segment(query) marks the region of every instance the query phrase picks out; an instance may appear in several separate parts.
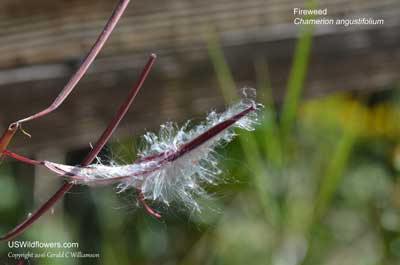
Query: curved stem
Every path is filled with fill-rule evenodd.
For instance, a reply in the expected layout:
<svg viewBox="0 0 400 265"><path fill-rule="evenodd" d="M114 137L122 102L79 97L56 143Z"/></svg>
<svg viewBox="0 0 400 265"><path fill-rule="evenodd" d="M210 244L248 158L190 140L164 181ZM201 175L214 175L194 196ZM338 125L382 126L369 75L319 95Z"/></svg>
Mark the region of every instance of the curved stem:
<svg viewBox="0 0 400 265"><path fill-rule="evenodd" d="M83 167L91 163L109 139L116 128L117 127L129 108L142 85L148 74L156 58L156 57L153 53L143 70L138 80L135 85L131 89L127 97L113 118L96 143L95 146L88 154L81 164ZM20 224L0 238L0 241L9 240L13 238L22 232L27 228L39 218L53 206L57 201L63 197L65 193L69 191L74 184L71 182L67 182L59 188L53 196L47 201L29 217Z"/></svg>
<svg viewBox="0 0 400 265"><path fill-rule="evenodd" d="M112 177L110 178L92 178L79 176L78 172L66 171L55 164L47 161L38 161L27 158L14 153L8 150L4 150L4 154L25 163L36 165L44 165L50 170L58 174L63 175L68 177L70 181L83 181L87 184L92 183L110 183L141 175L145 175L158 169L168 162L172 162L189 152L203 144L229 127L250 112L255 110L255 106L250 106L233 116L222 121L195 137L191 140L183 144L175 151L170 153L166 152L145 157L139 159L134 163L139 163L144 161L157 160L162 156L165 156L152 167L139 172L136 172L129 175ZM121 117L124 115L132 100L131 98L123 104L98 141L95 146L103 146L119 122ZM63 185L49 201L49 207L46 203L43 207L48 207L44 210L40 209L38 211L40 215L42 214L52 205L68 191L73 184L70 182ZM136 188L137 195L140 201L143 205L148 213L157 218L161 218L161 215L156 212L148 205L142 192L139 188ZM94 148L89 154L86 159L82 162L82 166L86 166L93 160L100 149ZM13 236L14 230L19 231L20 227L19 226L1 239L7 239L6 236ZM132 98L136 93L131 92L129 94ZM152 57L154 61L156 57ZM138 85L142 83L139 81Z"/></svg>
<svg viewBox="0 0 400 265"><path fill-rule="evenodd" d="M141 73L137 81L133 87L130 91L126 99L120 107L116 114L112 119L94 146L92 150L95 154L94 155L90 153L85 158L82 162L83 166L84 165L90 164L97 154L103 147L109 138L117 127L120 122L125 115L137 94L139 90L143 84L146 78L149 73L151 68L155 61L157 56L153 53L150 57L147 63Z"/></svg>
<svg viewBox="0 0 400 265"><path fill-rule="evenodd" d="M69 80L60 93L50 106L43 110L37 113L25 118L18 120L17 123L23 123L43 116L57 109L68 96L86 72L102 48L117 24L125 10L130 0L120 0L113 13L107 22L103 30L94 44L88 53L80 66L77 70Z"/></svg>
<svg viewBox="0 0 400 265"><path fill-rule="evenodd" d="M72 91L83 76L87 71L90 66L102 48L117 24L126 8L130 0L121 0L118 4L113 13L107 22L103 30L94 44L88 53L80 66L72 76L59 94L49 107L43 110L25 118L19 120L11 124L5 133L0 138L0 159L2 155L1 153L7 148L9 143L15 134L16 130L20 127L20 124L43 116L53 111L59 107Z"/></svg>
<svg viewBox="0 0 400 265"><path fill-rule="evenodd" d="M149 214L159 219L159 218L163 217L162 216L151 208L147 203L141 190L140 189L136 189L137 197L138 195L139 200Z"/></svg>
<svg viewBox="0 0 400 265"><path fill-rule="evenodd" d="M84 167L73 167L46 161L33 160L15 153L9 150L5 150L3 154L22 162L33 165L40 165L44 166L51 171L59 175L65 176L69 181L90 184L112 183L134 177L146 175L159 169L167 163L175 161L187 153L200 146L224 130L225 130L231 126L237 121L251 111L255 110L254 106L250 106L235 115L222 121L190 140L180 146L177 150L169 152L168 151L157 154L146 156L136 160L133 164L139 164L143 162L148 162L153 160L155 163L150 166L140 171L132 172L129 174L121 176L102 178L89 177L80 175L79 172ZM64 168L69 167L69 169Z"/></svg>

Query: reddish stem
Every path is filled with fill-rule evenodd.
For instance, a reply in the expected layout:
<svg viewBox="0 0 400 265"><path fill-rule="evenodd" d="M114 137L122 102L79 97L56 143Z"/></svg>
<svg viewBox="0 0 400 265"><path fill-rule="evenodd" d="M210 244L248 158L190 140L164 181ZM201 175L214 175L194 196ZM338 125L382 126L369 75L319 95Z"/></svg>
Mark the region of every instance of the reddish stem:
<svg viewBox="0 0 400 265"><path fill-rule="evenodd" d="M187 153L203 144L232 125L237 121L250 112L255 110L255 106L250 106L229 118L218 123L196 137L180 146L178 150L169 152L169 151L143 157L135 161L134 163L140 163L146 161L157 160L153 166L136 173L124 176L120 176L107 178L92 178L79 176L79 173L74 173L63 169L57 166L58 165L48 161L39 161L30 159L7 150L3 152L6 155L22 162L34 165L43 165L51 171L57 174L67 176L70 181L82 181L88 184L103 183L109 183L126 179L132 177L148 174L160 168L167 163L175 160L181 157ZM161 160L160 157L164 157Z"/></svg>
<svg viewBox="0 0 400 265"><path fill-rule="evenodd" d="M70 181L84 181L87 183L110 183L122 180L139 175L147 174L159 168L164 164L175 160L179 158L201 145L226 129L250 112L255 110L255 106L249 106L249 107L227 119L218 123L193 139L180 146L177 151L171 152L165 152L158 154L150 155L139 159L134 162L137 163L159 159L160 157L165 156L160 161L151 168L138 172L134 175L121 176L109 178L100 178L98 179L83 177L70 172L67 172L50 162L32 160L14 153L8 150L4 150L4 154L25 163L36 165L44 165L50 170L58 174L68 176ZM147 203L141 190L140 189L136 189L137 194L139 199L149 214L157 218L161 218L161 215L154 211ZM116 116L119 117L125 113L127 108L125 103L121 106L125 106L120 109ZM104 141L100 141L105 133L103 133L98 142L102 143ZM110 134L113 132L107 129L104 131ZM94 158L89 157L90 153L87 159L91 159L88 165ZM88 164L82 163L83 167ZM136 93L130 93L131 96ZM112 125L114 120L109 124ZM99 150L101 149L102 145Z"/></svg>
<svg viewBox="0 0 400 265"><path fill-rule="evenodd" d="M22 162L33 165L44 165L49 169L54 172L58 174L64 175L68 175L69 172L66 172L58 168L51 164L47 163L44 161L39 161L30 159L17 154L12 152L9 150L4 150L3 154ZM145 200L144 196L141 191L142 190L136 189L139 199L142 204L145 208L148 213L157 218L161 218L161 215L157 213L149 206ZM119 176L121 177L117 177L102 179L98 179L97 182L101 182L108 183L120 180L126 179L128 176ZM73 180L77 180L80 176L76 176ZM68 183L72 183L74 182L70 182ZM65 193L64 188L63 191ZM58 196L62 196L62 193L61 195ZM69 186L68 189L70 188Z"/></svg>
<svg viewBox="0 0 400 265"><path fill-rule="evenodd" d="M93 148L93 150L96 154L92 156L90 152L87 157L83 160L82 164L85 165L90 164L97 154L103 147L110 136L114 131L122 119L125 115L137 94L139 90L143 84L157 56L153 53L145 66L135 85L133 87L129 93L126 99L120 107L118 111L109 124Z"/></svg>
<svg viewBox="0 0 400 265"><path fill-rule="evenodd" d="M141 190L140 189L136 189L136 192L139 199L142 204L145 208L148 213L153 216L159 219L160 217L161 219L161 215L153 210L147 203Z"/></svg>
<svg viewBox="0 0 400 265"><path fill-rule="evenodd" d="M117 24L125 10L130 0L120 0L113 13L107 22L103 30L78 69L65 86L57 97L50 106L43 110L37 113L23 119L18 120L17 123L21 123L29 121L43 116L57 109L68 96L86 72L102 48Z"/></svg>
<svg viewBox="0 0 400 265"><path fill-rule="evenodd" d="M19 126L17 123L12 123L0 138L0 158L2 157L4 149L5 151L7 147L11 140L15 134Z"/></svg>
<svg viewBox="0 0 400 265"><path fill-rule="evenodd" d="M45 162L31 159L28 158L15 153L9 150L4 150L3 153L5 155L22 162L28 164L36 166L37 165L44 165L44 163Z"/></svg>
<svg viewBox="0 0 400 265"><path fill-rule="evenodd" d="M210 128L193 139L187 142L180 146L178 150L164 159L168 161L173 161L196 148L226 129L250 112L255 110L255 106L249 106L249 107L227 119L221 122Z"/></svg>
<svg viewBox="0 0 400 265"><path fill-rule="evenodd" d="M0 139L0 159L3 151L7 148L9 143L15 134L16 130L20 127L20 124L43 116L57 109L68 96L69 95L86 72L91 64L99 53L120 19L128 4L130 0L121 0L118 4L113 13L107 22L103 30L94 44L88 53L80 66L67 83L57 97L50 106L43 110L37 113L25 118L19 120L11 124L8 129L3 135Z"/></svg>
<svg viewBox="0 0 400 265"><path fill-rule="evenodd" d="M107 127L96 143L95 146L88 154L81 164L82 166L86 166L92 162L111 136L113 132L126 113L129 108L147 76L156 58L155 54L152 54L148 62L142 72L137 82L132 88L129 93L127 97ZM39 208L29 217L24 221L6 234L4 236L0 237L0 241L9 240L13 238L22 232L47 211L59 200L63 197L66 192L74 185L72 182L67 182L57 190L55 194Z"/></svg>

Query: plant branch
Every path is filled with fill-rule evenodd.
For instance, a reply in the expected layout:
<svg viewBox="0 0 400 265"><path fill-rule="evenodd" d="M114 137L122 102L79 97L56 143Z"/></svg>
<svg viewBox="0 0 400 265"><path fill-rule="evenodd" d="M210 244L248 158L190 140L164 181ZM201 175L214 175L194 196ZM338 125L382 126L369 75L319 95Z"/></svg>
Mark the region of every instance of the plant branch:
<svg viewBox="0 0 400 265"><path fill-rule="evenodd" d="M15 133L22 123L42 117L57 109L69 95L86 72L102 48L117 24L126 8L130 0L120 0L113 13L107 22L103 30L96 41L93 46L88 53L80 66L70 79L56 98L50 106L43 110L32 115L12 123L7 130L0 139L0 152L5 150ZM0 157L1 159L2 154L0 153Z"/></svg>
<svg viewBox="0 0 400 265"><path fill-rule="evenodd" d="M152 54L149 60L143 70L137 82L132 88L129 93L127 97L115 115L98 140L95 145L95 146L88 154L81 164L82 166L86 166L92 162L105 144L109 139L116 128L117 127L129 108L142 85L148 74L156 58L156 54ZM22 232L27 228L39 218L46 212L59 200L63 197L65 193L69 191L74 184L71 182L67 182L59 188L54 195L39 208L29 217L24 221L13 229L0 238L0 241L9 240L13 238Z"/></svg>
<svg viewBox="0 0 400 265"><path fill-rule="evenodd" d="M15 123L12 123L0 138L0 159L3 155L3 151L6 150L7 147L11 140L15 134L19 126Z"/></svg>
<svg viewBox="0 0 400 265"><path fill-rule="evenodd" d="M4 151L4 154L19 161L33 165L40 165L44 166L51 171L57 174L65 176L70 181L81 181L82 183L89 184L112 183L134 177L145 175L159 169L166 164L174 161L180 158L189 152L199 147L217 135L231 126L240 119L250 112L255 110L255 106L250 106L234 115L216 124L207 130L190 140L181 145L177 150L162 152L157 154L146 156L134 161L134 164L138 164L145 162L154 161L155 163L148 167L138 171L132 172L130 174L117 176L114 177L102 178L87 177L79 175L79 169L83 169L85 165L83 163L82 167L74 167L75 171L68 171L62 166L66 166L46 161L31 160L30 159L7 150Z"/></svg>
<svg viewBox="0 0 400 265"><path fill-rule="evenodd" d="M148 213L156 218L161 218L161 215L155 211L148 205L142 192L141 189L136 189L137 197L138 195L139 200L145 208Z"/></svg>
<svg viewBox="0 0 400 265"><path fill-rule="evenodd" d="M118 4L113 13L107 22L103 30L78 69L68 82L54 101L50 106L43 110L37 113L25 118L21 119L16 122L20 124L43 116L57 109L68 96L86 72L98 54L101 50L120 19L128 4L130 0L121 0Z"/></svg>

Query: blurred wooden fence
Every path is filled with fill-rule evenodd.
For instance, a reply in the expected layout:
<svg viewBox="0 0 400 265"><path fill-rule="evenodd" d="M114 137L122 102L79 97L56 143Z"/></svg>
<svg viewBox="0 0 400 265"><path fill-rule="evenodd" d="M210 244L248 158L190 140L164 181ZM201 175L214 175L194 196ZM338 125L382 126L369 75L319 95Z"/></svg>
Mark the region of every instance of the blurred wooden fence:
<svg viewBox="0 0 400 265"><path fill-rule="evenodd" d="M268 61L272 85L278 101L282 96L299 27L293 24L293 7L302 7L304 1L252 0L203 0L185 1L179 0L163 1L150 0L146 1L132 1L126 13L101 54L70 98L57 112L26 126L35 138L29 141L20 138L14 146L33 152L44 146L56 146L69 149L85 146L96 138L134 80L150 52L157 52L159 58L154 69L127 118L117 133L117 137L124 137L130 134L142 133L145 128L153 128L165 120L183 120L200 114L212 107L217 107L223 104L206 49L207 33L212 27L218 31L224 51L238 85L254 86L254 61L261 58ZM57 94L100 32L116 1L101 0L93 1L6 0L0 2L0 124L4 127L11 121L46 107ZM348 18L355 17L371 17L385 20L385 24L377 26L316 26L309 76L306 86L306 95L317 95L338 90L350 90L366 92L391 86L399 82L400 56L400 5L398 1L382 0L320 1L320 6L328 9L328 16Z"/></svg>

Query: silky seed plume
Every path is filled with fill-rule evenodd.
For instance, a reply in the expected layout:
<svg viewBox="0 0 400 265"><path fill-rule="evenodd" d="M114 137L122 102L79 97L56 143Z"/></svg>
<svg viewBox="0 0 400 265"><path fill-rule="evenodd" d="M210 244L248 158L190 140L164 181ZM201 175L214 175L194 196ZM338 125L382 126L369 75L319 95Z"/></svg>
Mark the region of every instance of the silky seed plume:
<svg viewBox="0 0 400 265"><path fill-rule="evenodd" d="M132 188L140 190L146 200L159 201L168 206L173 202L182 202L190 209L194 211L201 211L196 199L207 195L203 185L214 185L218 183L218 177L222 172L219 166L219 156L217 156L216 148L231 141L236 135L235 128L252 131L258 120L258 112L263 106L255 102L255 89L246 88L242 90L243 98L237 103L228 107L226 111L219 113L213 111L208 114L204 122L192 127L188 121L182 126L172 122L168 122L160 126L158 133L148 132L142 137L144 147L139 152L138 159L131 164L125 165L112 164L107 166L99 163L84 167L59 164L47 161L35 161L24 158L31 163L40 163L52 171L77 184L86 185L111 184L116 183L118 192L122 192ZM21 161L20 155L5 153Z"/></svg>

